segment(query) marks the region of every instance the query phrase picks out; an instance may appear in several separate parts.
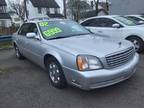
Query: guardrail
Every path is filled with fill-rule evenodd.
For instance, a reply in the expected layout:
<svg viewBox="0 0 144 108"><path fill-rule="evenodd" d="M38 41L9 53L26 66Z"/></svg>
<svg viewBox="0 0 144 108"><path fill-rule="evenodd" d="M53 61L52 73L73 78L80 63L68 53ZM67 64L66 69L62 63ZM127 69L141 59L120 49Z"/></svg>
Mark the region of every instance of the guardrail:
<svg viewBox="0 0 144 108"><path fill-rule="evenodd" d="M12 41L12 36L0 36L0 42L3 42Z"/></svg>

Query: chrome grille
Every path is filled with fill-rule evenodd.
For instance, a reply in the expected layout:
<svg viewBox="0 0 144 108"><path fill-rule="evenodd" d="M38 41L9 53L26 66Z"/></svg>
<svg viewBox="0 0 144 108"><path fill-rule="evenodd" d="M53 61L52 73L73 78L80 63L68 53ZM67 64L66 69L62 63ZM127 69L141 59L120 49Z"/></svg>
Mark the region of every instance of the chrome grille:
<svg viewBox="0 0 144 108"><path fill-rule="evenodd" d="M107 62L108 68L114 68L124 64L130 61L133 57L135 53L135 49L132 47L129 48L118 53L106 56L106 60Z"/></svg>

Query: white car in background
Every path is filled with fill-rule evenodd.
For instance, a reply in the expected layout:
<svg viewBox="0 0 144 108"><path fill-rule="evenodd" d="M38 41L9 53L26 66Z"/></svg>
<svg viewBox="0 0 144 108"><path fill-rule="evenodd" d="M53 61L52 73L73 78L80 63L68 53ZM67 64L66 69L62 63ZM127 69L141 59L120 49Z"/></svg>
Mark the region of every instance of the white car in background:
<svg viewBox="0 0 144 108"><path fill-rule="evenodd" d="M143 25L144 27L144 15L126 15L125 17L130 19L128 20L132 20L138 25Z"/></svg>
<svg viewBox="0 0 144 108"><path fill-rule="evenodd" d="M82 23L81 21L81 25L85 26L88 29L94 33L104 35L112 38L125 39L130 41L134 43L136 51L138 52L142 52L144 48L144 27L140 26L137 25L134 21L130 20L128 19L130 18L126 18L123 16L114 15L110 16L111 15L107 16L100 16L89 18L85 20Z"/></svg>

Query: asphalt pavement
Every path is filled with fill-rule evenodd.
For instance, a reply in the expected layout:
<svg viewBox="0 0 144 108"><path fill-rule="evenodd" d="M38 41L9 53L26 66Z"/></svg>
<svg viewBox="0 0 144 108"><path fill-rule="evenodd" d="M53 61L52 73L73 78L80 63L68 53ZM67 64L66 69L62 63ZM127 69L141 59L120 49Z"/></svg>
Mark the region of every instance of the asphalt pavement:
<svg viewBox="0 0 144 108"><path fill-rule="evenodd" d="M97 89L90 91L84 91L74 87L70 86L66 89L62 89L62 90L54 88L53 85L52 87L48 78L47 72L42 69L28 60L27 59L23 60L19 60L15 57L14 52L14 50L10 49L12 50L0 50L0 108L144 108L144 70L144 54L141 54L140 61L136 74L131 77L130 79L118 84L109 87L98 89Z"/></svg>

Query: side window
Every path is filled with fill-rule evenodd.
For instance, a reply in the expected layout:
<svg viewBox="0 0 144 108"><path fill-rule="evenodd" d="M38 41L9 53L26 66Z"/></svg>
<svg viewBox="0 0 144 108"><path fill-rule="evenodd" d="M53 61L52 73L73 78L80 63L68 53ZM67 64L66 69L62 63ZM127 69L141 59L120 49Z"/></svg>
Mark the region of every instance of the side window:
<svg viewBox="0 0 144 108"><path fill-rule="evenodd" d="M25 36L27 33L34 32L37 34L38 34L38 30L36 24L32 23L25 23L25 25L24 23L18 33L20 35L21 35Z"/></svg>
<svg viewBox="0 0 144 108"><path fill-rule="evenodd" d="M37 34L38 34L38 30L36 24L32 23L31 22L30 27L28 32L33 32Z"/></svg>
<svg viewBox="0 0 144 108"><path fill-rule="evenodd" d="M112 27L112 25L117 23L117 22L111 19L105 18L99 18L98 25L100 27Z"/></svg>
<svg viewBox="0 0 144 108"><path fill-rule="evenodd" d="M94 19L90 21L92 22L88 24L90 25L89 26L95 27L99 27L98 22L99 24L99 20L98 19Z"/></svg>
<svg viewBox="0 0 144 108"><path fill-rule="evenodd" d="M112 25L117 23L117 22L111 19L105 18L94 18L96 19L91 19L86 21L81 24L81 25L85 26L98 27L112 27Z"/></svg>
<svg viewBox="0 0 144 108"><path fill-rule="evenodd" d="M89 19L91 20L88 20L82 23L81 25L84 26L92 26L94 19Z"/></svg>
<svg viewBox="0 0 144 108"><path fill-rule="evenodd" d="M18 33L20 35L21 35L25 36L26 34L27 32L28 34L29 28L29 24L26 23L22 25Z"/></svg>

